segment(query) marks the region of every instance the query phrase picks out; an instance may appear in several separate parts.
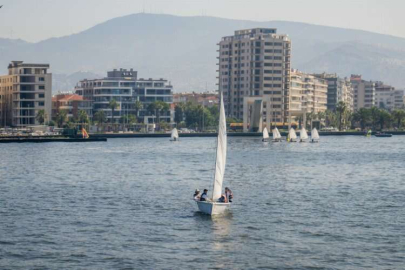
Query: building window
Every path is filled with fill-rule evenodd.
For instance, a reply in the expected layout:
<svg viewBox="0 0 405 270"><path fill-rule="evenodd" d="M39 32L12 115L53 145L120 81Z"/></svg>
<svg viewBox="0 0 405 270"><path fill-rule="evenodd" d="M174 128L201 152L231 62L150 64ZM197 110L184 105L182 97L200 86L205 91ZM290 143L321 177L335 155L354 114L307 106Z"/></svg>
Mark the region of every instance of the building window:
<svg viewBox="0 0 405 270"><path fill-rule="evenodd" d="M38 106L44 106L44 102L38 102Z"/></svg>
<svg viewBox="0 0 405 270"><path fill-rule="evenodd" d="M43 77L39 77L39 81L45 81L45 78Z"/></svg>
<svg viewBox="0 0 405 270"><path fill-rule="evenodd" d="M43 85L39 85L39 90L45 90L45 86Z"/></svg>
<svg viewBox="0 0 405 270"><path fill-rule="evenodd" d="M38 97L41 98L45 98L45 94L39 94Z"/></svg>

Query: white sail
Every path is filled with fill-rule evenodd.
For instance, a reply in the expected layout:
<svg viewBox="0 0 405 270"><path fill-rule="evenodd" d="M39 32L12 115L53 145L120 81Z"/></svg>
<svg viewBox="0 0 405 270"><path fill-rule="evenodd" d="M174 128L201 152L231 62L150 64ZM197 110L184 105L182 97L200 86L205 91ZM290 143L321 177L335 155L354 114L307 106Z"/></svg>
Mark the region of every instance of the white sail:
<svg viewBox="0 0 405 270"><path fill-rule="evenodd" d="M219 123L217 143L216 163L215 172L215 176L213 189L212 198L213 201L217 201L221 197L222 193L222 185L224 177L225 167L226 163L227 145L226 121L223 99L222 91L220 94L220 102Z"/></svg>
<svg viewBox="0 0 405 270"><path fill-rule="evenodd" d="M300 138L301 140L305 140L309 138L307 132L305 128L302 128L300 132Z"/></svg>
<svg viewBox="0 0 405 270"><path fill-rule="evenodd" d="M319 134L316 128L314 128L311 132L311 139L315 140L319 140L320 138Z"/></svg>
<svg viewBox="0 0 405 270"><path fill-rule="evenodd" d="M276 133L276 138L275 139L281 139L281 135L277 127L276 127L273 132L274 133ZM274 134L273 137L274 138Z"/></svg>
<svg viewBox="0 0 405 270"><path fill-rule="evenodd" d="M179 136L178 133L177 129L175 128L174 127L171 133L171 140L177 140Z"/></svg>
<svg viewBox="0 0 405 270"><path fill-rule="evenodd" d="M289 131L289 138L292 139L297 139L297 136L295 131L294 128L291 128Z"/></svg>
<svg viewBox="0 0 405 270"><path fill-rule="evenodd" d="M273 130L272 134L273 140L274 140L278 139L277 135L278 137L277 128L276 128L274 129Z"/></svg>
<svg viewBox="0 0 405 270"><path fill-rule="evenodd" d="M265 127L263 131L263 139L268 139L269 138L269 134L267 128Z"/></svg>

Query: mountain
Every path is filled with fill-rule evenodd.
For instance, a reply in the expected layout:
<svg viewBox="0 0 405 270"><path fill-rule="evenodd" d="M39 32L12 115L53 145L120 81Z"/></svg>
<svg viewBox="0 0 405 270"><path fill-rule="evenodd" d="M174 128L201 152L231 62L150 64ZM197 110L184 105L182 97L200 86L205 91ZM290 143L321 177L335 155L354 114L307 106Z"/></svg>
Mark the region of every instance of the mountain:
<svg viewBox="0 0 405 270"><path fill-rule="evenodd" d="M146 14L135 14L112 19L77 34L58 38L52 38L36 43L28 43L23 41L0 39L0 72L4 73L10 60L22 60L26 62L41 62L50 63L52 72L62 79L75 72L90 72L89 76L104 76L107 70L115 68L135 68L141 78L165 78L171 81L176 91L198 91L215 89L217 73L217 44L223 36L232 35L235 30L256 27L270 27L278 29L278 33L287 34L291 37L293 46L292 59L292 66L306 72L326 72L337 73L341 76L349 76L353 73L362 74L364 79L380 80L398 87L405 87L405 63L405 39L397 37L362 31L283 21L258 22L207 17L183 17L168 15ZM61 87L71 88L74 83L59 83L55 76L55 83Z"/></svg>

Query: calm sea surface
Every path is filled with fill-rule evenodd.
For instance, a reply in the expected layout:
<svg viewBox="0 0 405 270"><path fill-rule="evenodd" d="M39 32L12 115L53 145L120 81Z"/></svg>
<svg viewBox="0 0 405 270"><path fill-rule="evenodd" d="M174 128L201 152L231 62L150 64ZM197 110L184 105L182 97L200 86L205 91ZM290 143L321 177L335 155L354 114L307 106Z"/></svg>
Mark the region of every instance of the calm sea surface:
<svg viewBox="0 0 405 270"><path fill-rule="evenodd" d="M228 138L228 155L225 184L233 190L235 198L231 211L225 216L212 218L199 213L195 204L191 199L195 188L212 188L215 138L182 138L180 142L170 142L168 138L122 139L109 139L107 143L1 144L0 150L0 269L255 269L259 268L294 269L405 269L405 135L389 138L344 137L323 137L319 144L301 143L262 143L260 138Z"/></svg>

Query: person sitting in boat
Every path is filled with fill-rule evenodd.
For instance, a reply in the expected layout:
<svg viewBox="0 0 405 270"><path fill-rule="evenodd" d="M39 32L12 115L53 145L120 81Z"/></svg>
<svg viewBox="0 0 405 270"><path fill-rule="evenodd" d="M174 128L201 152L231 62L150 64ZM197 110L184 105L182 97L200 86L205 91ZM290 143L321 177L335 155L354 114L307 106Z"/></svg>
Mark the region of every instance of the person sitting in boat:
<svg viewBox="0 0 405 270"><path fill-rule="evenodd" d="M226 198L224 194L218 199L219 204L220 203L225 203L226 202Z"/></svg>
<svg viewBox="0 0 405 270"><path fill-rule="evenodd" d="M226 202L232 202L233 196L233 194L231 190L227 187L225 187L225 196Z"/></svg>
<svg viewBox="0 0 405 270"><path fill-rule="evenodd" d="M200 198L200 201L207 201L208 197L207 192L208 194L208 190L206 189L205 188Z"/></svg>
<svg viewBox="0 0 405 270"><path fill-rule="evenodd" d="M197 189L196 189L194 194L193 197L195 201L199 201L201 196L200 191Z"/></svg>

